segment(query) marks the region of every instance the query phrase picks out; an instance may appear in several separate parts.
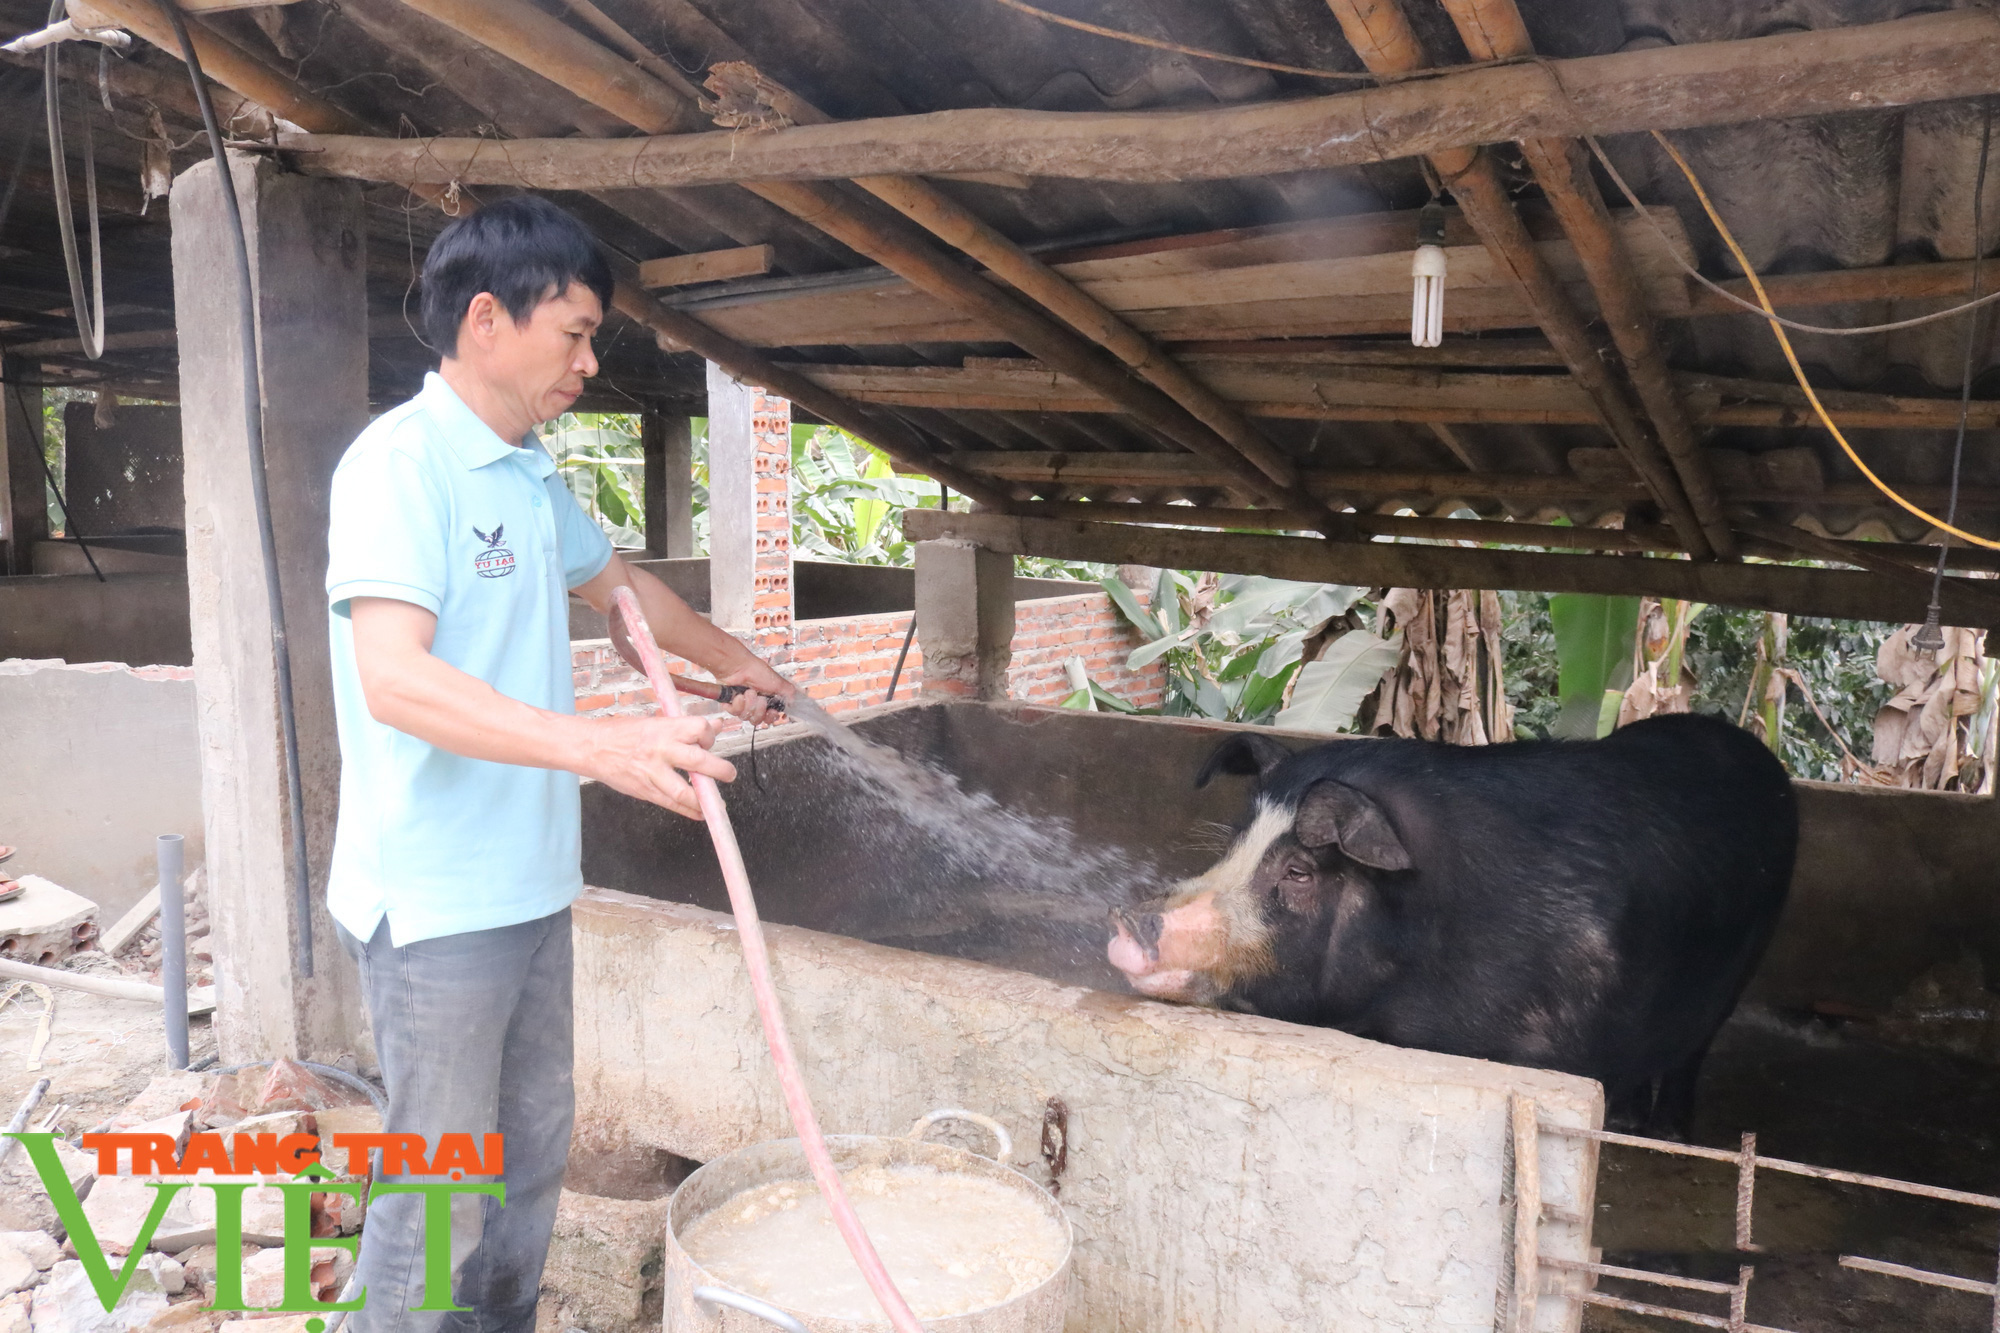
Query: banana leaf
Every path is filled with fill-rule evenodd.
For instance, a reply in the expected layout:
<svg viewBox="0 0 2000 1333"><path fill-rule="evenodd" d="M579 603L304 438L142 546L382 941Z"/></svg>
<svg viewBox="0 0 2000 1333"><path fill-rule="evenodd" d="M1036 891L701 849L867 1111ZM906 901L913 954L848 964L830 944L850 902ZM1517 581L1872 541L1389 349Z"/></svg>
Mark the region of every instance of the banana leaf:
<svg viewBox="0 0 2000 1333"><path fill-rule="evenodd" d="M1400 660L1401 634L1385 640L1355 629L1333 640L1318 659L1299 669L1290 704L1275 716L1274 726L1330 734L1350 728L1363 702Z"/></svg>
<svg viewBox="0 0 2000 1333"><path fill-rule="evenodd" d="M1608 733L1616 719L1616 705L1607 706L1606 693L1621 690L1629 683L1641 598L1559 593L1549 599L1549 612L1557 649L1560 711L1550 733L1557 738L1592 739Z"/></svg>

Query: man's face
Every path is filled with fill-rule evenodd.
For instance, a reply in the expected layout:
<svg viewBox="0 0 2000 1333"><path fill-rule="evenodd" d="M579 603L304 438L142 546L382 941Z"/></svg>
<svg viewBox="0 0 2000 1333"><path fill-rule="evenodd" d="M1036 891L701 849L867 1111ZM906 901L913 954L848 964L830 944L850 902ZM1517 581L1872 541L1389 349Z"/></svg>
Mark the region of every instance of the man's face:
<svg viewBox="0 0 2000 1333"><path fill-rule="evenodd" d="M534 424L545 422L567 412L582 392L584 381L595 374L599 366L591 348L591 337L602 322L603 308L596 294L583 284L573 282L565 292L546 298L519 324L487 292L474 298L461 329L459 354L478 357L482 379L505 389Z"/></svg>

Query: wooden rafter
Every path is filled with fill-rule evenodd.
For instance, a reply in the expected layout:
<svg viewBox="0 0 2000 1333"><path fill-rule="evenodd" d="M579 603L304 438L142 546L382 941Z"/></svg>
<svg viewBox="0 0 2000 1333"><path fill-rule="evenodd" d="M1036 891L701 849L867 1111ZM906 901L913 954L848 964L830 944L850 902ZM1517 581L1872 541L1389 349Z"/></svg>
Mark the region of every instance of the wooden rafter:
<svg viewBox="0 0 2000 1333"><path fill-rule="evenodd" d="M1711 535L1722 516L1711 494L1706 512L1698 505L1623 386L1609 372L1583 318L1534 244L1491 159L1482 151L1460 147L1430 153L1429 160L1496 261L1505 268L1534 311L1535 318L1593 404L1602 423L1689 550L1699 559L1722 552ZM1430 61L1396 0L1327 0L1350 44L1368 69L1380 75L1402 75L1425 67Z"/></svg>
<svg viewBox="0 0 2000 1333"><path fill-rule="evenodd" d="M1263 575L1305 581L1437 589L1464 588L1657 596L1803 615L1903 623L1923 619L1926 594L1922 587L1881 573L1621 555L1572 555L1385 542L1343 542L993 514L966 514L914 508L905 511L904 528L911 540L959 539L1002 553ZM1984 629L2000 622L2000 603L1982 586L1947 579L1941 598L1944 623Z"/></svg>
<svg viewBox="0 0 2000 1333"><path fill-rule="evenodd" d="M1646 497L1637 479L1492 472L1449 472L1309 468L1301 471L1305 488L1318 498L1444 501L1487 499L1526 504L1598 503L1620 508ZM949 455L957 466L991 479L1037 487L1069 485L1122 487L1137 490L1176 490L1227 487L1227 478L1196 457L1166 453L1074 453L998 450L985 452L959 451ZM1862 481L1792 484L1749 477L1736 481L1720 476L1722 497L1730 504L1887 507L1882 493ZM1959 493L1962 511L2000 511L2000 486L1961 486ZM1933 507L1946 504L1946 486L1896 482L1899 491L1914 502Z"/></svg>
<svg viewBox="0 0 2000 1333"><path fill-rule="evenodd" d="M1446 73L1360 92L1211 109L1131 112L1044 112L987 108L782 129L751 135L716 133L597 142L551 140L509 145L509 161L493 153L491 141L442 139L396 149L412 180L475 182L481 172L521 174L488 182L554 189L649 187L997 171L1039 176L1156 183L1283 174L1421 155L1486 143L1677 128L1868 110L2000 93L2000 19L1984 9L1968 8L1883 23Z"/></svg>
<svg viewBox="0 0 2000 1333"><path fill-rule="evenodd" d="M984 321L1030 353L1073 374L1138 419L1196 453L1238 473L1240 484L1278 501L1293 499L1291 485L1257 467L1229 442L1159 390L1133 379L1123 367L1078 335L951 260L942 250L913 236L894 233L850 199L823 185L780 181L745 185L751 192L881 264L942 302ZM404 0L409 5L652 135L680 135L700 124L701 111L677 91L598 42L520 0Z"/></svg>
<svg viewBox="0 0 2000 1333"><path fill-rule="evenodd" d="M810 413L872 441L904 465L943 477L942 469L952 472L952 485L989 507L1004 508L1010 498L1004 490L941 459L901 424L860 407L815 384L776 368L762 353L726 337L683 312L668 309L637 285L636 265L625 264L613 299L617 308L661 337L695 349L736 377L757 382L796 401ZM281 104L287 117L308 130L345 133L360 128L352 116L318 97L242 49L190 21L189 26L208 74L262 105ZM178 48L171 29L146 0L94 0L121 25L170 52ZM434 203L444 192L434 187L424 187Z"/></svg>
<svg viewBox="0 0 2000 1333"><path fill-rule="evenodd" d="M1655 333L1654 320L1603 199L1591 175L1583 149L1577 140L1551 137L1520 140L1525 159L1574 246L1626 369L1627 377L1654 432L1666 452L1711 546L1723 557L1733 555L1736 542L1724 518L1715 484ZM1445 5L1475 61L1532 57L1533 46L1514 0L1445 0Z"/></svg>
<svg viewBox="0 0 2000 1333"><path fill-rule="evenodd" d="M938 238L982 264L996 276L1108 352L1219 435L1274 482L1287 487L1296 485L1296 467L1233 405L1167 355L1163 349L1086 292L927 182L913 177L879 175L857 178L855 183ZM774 112L793 124L830 123L831 118L801 98L744 66L721 66L712 77L744 97L767 99Z"/></svg>

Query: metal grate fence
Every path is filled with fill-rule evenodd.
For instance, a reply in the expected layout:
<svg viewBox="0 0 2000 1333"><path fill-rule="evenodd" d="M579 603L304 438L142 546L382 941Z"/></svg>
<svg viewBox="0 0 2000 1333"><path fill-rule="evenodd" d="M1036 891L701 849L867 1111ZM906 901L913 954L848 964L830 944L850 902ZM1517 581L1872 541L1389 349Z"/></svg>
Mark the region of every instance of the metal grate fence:
<svg viewBox="0 0 2000 1333"><path fill-rule="evenodd" d="M1821 1167L1757 1155L1755 1134L1743 1134L1738 1152L1658 1140L1640 1136L1551 1124L1541 1120L1533 1099L1517 1096L1512 1101L1512 1133L1515 1167L1514 1274L1506 1333L1534 1333L1537 1305L1544 1292L1544 1275L1576 1274L1583 1279L1580 1290L1570 1282L1554 1293L1573 1301L1737 1333L1795 1333L1746 1321L1746 1309L1753 1267L1739 1265L1737 1282L1727 1283L1543 1255L1539 1251L1539 1229L1543 1221L1577 1222L1583 1220L1544 1206L1540 1197L1539 1146L1543 1134L1735 1164L1737 1170L1734 1241L1738 1253L1755 1252L1752 1217L1757 1171L1761 1169L1968 1205L2000 1213L2000 1197ZM2000 1333L2000 1255L1996 1255L1996 1281L1981 1281L1860 1256L1841 1255L1841 1267L1985 1296L1993 1300L1992 1333ZM1725 1317L1623 1298L1593 1290L1599 1276L1727 1297L1730 1311Z"/></svg>

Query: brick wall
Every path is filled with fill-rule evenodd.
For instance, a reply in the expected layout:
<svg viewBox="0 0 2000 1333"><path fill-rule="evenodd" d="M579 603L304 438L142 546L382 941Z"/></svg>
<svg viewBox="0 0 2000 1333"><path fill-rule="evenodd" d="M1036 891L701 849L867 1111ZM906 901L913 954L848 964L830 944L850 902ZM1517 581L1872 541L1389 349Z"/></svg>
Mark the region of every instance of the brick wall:
<svg viewBox="0 0 2000 1333"><path fill-rule="evenodd" d="M754 512L754 619L758 644L782 642L793 618L790 487L791 483L791 406L788 400L754 389L752 401Z"/></svg>
<svg viewBox="0 0 2000 1333"><path fill-rule="evenodd" d="M1165 677L1157 662L1136 673L1124 668L1124 659L1141 641L1102 592L1018 603L1009 680L1011 698L1051 706L1070 694L1063 667L1068 658L1082 656L1091 677L1103 688L1139 708L1160 705ZM794 622L783 639L772 629L758 631L753 647L831 712L847 711L883 702L912 613L898 612L842 619ZM572 645L578 713L641 712L652 708L651 692L642 679L601 639ZM898 699L911 697L922 685L921 641L911 647L897 689ZM705 673L669 655L669 670L699 677Z"/></svg>

